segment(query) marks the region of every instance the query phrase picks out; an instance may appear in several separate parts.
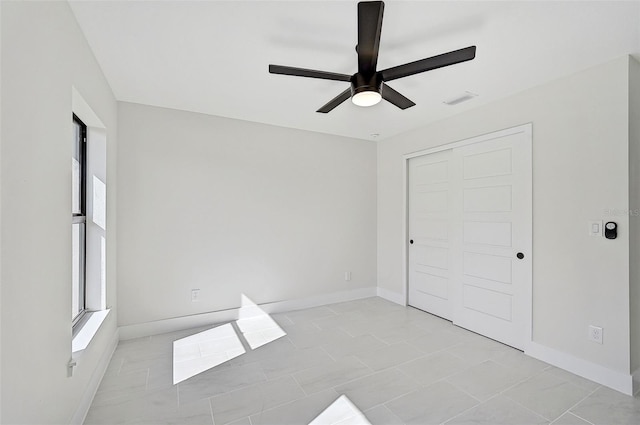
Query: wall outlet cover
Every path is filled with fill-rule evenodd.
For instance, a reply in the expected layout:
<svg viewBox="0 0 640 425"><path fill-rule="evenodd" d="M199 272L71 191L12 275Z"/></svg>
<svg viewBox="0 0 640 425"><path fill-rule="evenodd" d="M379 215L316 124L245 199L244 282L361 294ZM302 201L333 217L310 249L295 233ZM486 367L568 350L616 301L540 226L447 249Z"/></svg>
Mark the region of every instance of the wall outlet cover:
<svg viewBox="0 0 640 425"><path fill-rule="evenodd" d="M196 302L199 301L200 294L200 290L198 289L192 289L191 292L191 300L192 302Z"/></svg>
<svg viewBox="0 0 640 425"><path fill-rule="evenodd" d="M601 344L603 344L603 328L591 325L589 327L588 339L591 341Z"/></svg>

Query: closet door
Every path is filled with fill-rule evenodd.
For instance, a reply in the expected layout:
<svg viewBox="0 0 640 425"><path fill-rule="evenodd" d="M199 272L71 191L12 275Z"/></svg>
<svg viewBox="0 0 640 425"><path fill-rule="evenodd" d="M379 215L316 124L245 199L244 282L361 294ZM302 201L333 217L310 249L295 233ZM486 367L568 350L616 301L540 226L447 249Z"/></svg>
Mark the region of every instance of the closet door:
<svg viewBox="0 0 640 425"><path fill-rule="evenodd" d="M451 320L457 325L512 346L522 349L530 332L532 266L532 187L530 126L525 128L530 131L503 131L473 139L468 143L462 142L452 149L409 159L408 227L410 244L408 250L408 283L409 305Z"/></svg>
<svg viewBox="0 0 640 425"><path fill-rule="evenodd" d="M455 242L456 254L461 261L456 280L458 301L454 311L454 323L458 325L517 348L524 348L526 330L526 315L530 314L531 296L529 291L531 283L531 246L532 218L531 153L530 134L517 133L454 149L453 155L462 172L456 188L456 210L460 218L456 223L457 235Z"/></svg>
<svg viewBox="0 0 640 425"><path fill-rule="evenodd" d="M408 278L409 282L408 303L412 306L450 320L452 319L453 306L451 298L454 289L452 285L451 272L452 255L450 238L453 195L451 188L451 163L452 151L450 150L414 158L409 160L409 223Z"/></svg>

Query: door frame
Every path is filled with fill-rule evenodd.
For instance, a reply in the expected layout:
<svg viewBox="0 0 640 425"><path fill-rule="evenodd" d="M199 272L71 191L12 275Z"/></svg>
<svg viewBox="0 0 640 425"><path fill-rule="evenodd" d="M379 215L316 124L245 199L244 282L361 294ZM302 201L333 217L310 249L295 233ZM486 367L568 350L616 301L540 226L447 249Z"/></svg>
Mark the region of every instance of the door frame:
<svg viewBox="0 0 640 425"><path fill-rule="evenodd" d="M402 259L403 263L402 278L403 285L402 302L408 307L409 265L409 259L408 255L409 245L408 241L409 235L409 160L418 157L483 142L485 141L521 133L527 136L527 142L531 148L532 142L532 123L529 123L508 128L445 144L403 155L403 228ZM533 223L531 223L531 227L526 231L530 233L531 247L527 247L531 259L530 264L529 278L525 284L526 299L524 303L525 337L524 351L526 352L533 339L533 304L533 295L532 291L533 279L533 236L532 231ZM529 173L532 177L532 165L533 159L531 154L531 162L527 165ZM533 209L533 200L531 199L530 204ZM533 196L533 187L531 187L531 196ZM532 178L530 184L534 184ZM531 216L533 222L533 210Z"/></svg>

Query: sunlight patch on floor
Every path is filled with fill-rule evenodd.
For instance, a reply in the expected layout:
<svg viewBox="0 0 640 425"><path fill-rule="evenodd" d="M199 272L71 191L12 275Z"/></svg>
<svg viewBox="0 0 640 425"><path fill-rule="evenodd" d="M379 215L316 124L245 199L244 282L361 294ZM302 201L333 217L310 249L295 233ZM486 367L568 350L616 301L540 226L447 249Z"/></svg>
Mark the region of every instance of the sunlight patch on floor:
<svg viewBox="0 0 640 425"><path fill-rule="evenodd" d="M314 419L309 425L372 425L365 416L345 395L342 395Z"/></svg>
<svg viewBox="0 0 640 425"><path fill-rule="evenodd" d="M254 350L286 335L285 331L265 312L249 298L242 294L238 318L234 323L239 331L238 333L233 324L229 323L177 340L173 342L173 384L176 384L222 364L246 353L245 345Z"/></svg>
<svg viewBox="0 0 640 425"><path fill-rule="evenodd" d="M212 329L201 332L191 336L174 341L173 346L173 385L212 368L241 355L246 352L241 342L231 324L226 324Z"/></svg>
<svg viewBox="0 0 640 425"><path fill-rule="evenodd" d="M255 349L286 335L286 334L275 321L249 298L242 294L242 305L239 312L239 318L236 322L245 339L251 348Z"/></svg>

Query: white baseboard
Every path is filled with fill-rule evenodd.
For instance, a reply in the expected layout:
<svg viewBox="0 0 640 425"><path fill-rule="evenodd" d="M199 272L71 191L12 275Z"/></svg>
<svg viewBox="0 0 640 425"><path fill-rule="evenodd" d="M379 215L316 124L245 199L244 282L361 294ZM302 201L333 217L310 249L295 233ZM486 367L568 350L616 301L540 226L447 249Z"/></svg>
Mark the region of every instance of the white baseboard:
<svg viewBox="0 0 640 425"><path fill-rule="evenodd" d="M132 325L120 326L120 339L124 340L154 335L218 323L228 322L238 319L239 308L231 309L161 320ZM302 299L275 302L260 305L261 309L268 314L284 312L320 306L334 303L343 302L372 297L378 295L376 287L363 288L326 294Z"/></svg>
<svg viewBox="0 0 640 425"><path fill-rule="evenodd" d="M633 396L637 395L640 391L640 369L636 369L632 374Z"/></svg>
<svg viewBox="0 0 640 425"><path fill-rule="evenodd" d="M534 342L530 342L525 350L525 354L580 376L628 395L633 395L633 384L631 375L619 372L577 357L567 353L556 350Z"/></svg>
<svg viewBox="0 0 640 425"><path fill-rule="evenodd" d="M406 299L404 294L395 292L382 288L378 287L377 290L377 296L378 296L387 300L403 306L407 306Z"/></svg>
<svg viewBox="0 0 640 425"><path fill-rule="evenodd" d="M70 421L70 425L79 425L83 424L99 386L114 353L119 341L119 331L116 329L109 343L92 373L91 377L78 406Z"/></svg>

